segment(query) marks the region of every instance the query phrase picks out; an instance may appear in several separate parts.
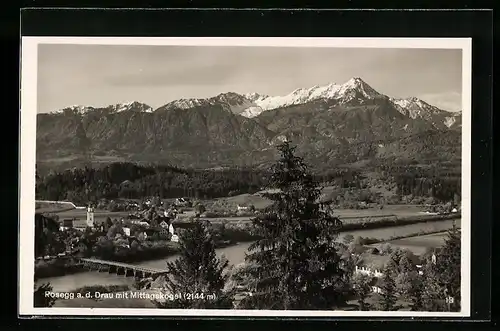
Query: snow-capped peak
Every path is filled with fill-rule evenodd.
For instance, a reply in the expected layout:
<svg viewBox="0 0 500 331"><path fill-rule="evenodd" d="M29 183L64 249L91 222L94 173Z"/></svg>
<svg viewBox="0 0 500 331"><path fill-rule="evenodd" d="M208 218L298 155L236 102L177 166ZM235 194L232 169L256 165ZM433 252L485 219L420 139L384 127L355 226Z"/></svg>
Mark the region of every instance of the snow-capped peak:
<svg viewBox="0 0 500 331"><path fill-rule="evenodd" d="M397 110L403 114L408 116L413 119L419 118L423 118L427 119L433 114L442 114L444 111L436 107L431 105L424 101L416 97L409 97L403 99L393 98L389 98Z"/></svg>
<svg viewBox="0 0 500 331"><path fill-rule="evenodd" d="M254 101L260 98L266 98L269 96L265 95L261 95L257 93L254 92L252 93L243 94L243 96L247 99L251 101Z"/></svg>
<svg viewBox="0 0 500 331"><path fill-rule="evenodd" d="M73 106L66 107L62 109L51 112L53 114L60 114L68 112L80 114L84 114L95 109L94 107L85 106L81 105L71 105Z"/></svg>
<svg viewBox="0 0 500 331"><path fill-rule="evenodd" d="M97 107L76 105L70 106L51 113L56 114L60 114L68 112L75 113L79 115L83 115L98 110L102 110L108 112L116 113L125 111L148 112L153 112L153 108L141 102L135 101L130 102L122 103L111 105L104 107Z"/></svg>
<svg viewBox="0 0 500 331"><path fill-rule="evenodd" d="M349 102L357 98L360 99L373 99L382 96L360 78L354 77L343 84L331 83L321 86L317 85L310 88L299 88L284 96L264 97L254 97L258 94L253 94L253 101L264 110L269 110L294 105L302 104L313 101L322 99L327 100L337 100L341 103ZM364 100L360 100L361 104Z"/></svg>
<svg viewBox="0 0 500 331"><path fill-rule="evenodd" d="M298 88L286 95L282 96L271 96L255 93L239 94L232 92L223 93L211 98L205 99L181 99L170 102L164 106L167 109L189 109L197 106L220 105L224 108L235 113L249 118L257 116L264 111L295 105L303 104L317 100L334 100L341 104L345 104L353 101L361 104L368 100L379 98L384 96L376 91L359 77L355 77L342 84L338 84L332 82L325 85L317 85L310 88Z"/></svg>
<svg viewBox="0 0 500 331"><path fill-rule="evenodd" d="M460 112L450 112L439 109L416 97L400 98L392 98L379 93L359 77L354 77L341 84L332 82L322 85L316 85L309 88L298 88L285 95L279 96L272 96L256 93L241 94L233 92L225 92L209 98L200 98L178 99L164 105L161 109L188 109L196 107L207 107L216 106L229 112L249 118L255 117L268 110L303 104L319 100L328 102L329 107L340 105L351 107L353 106L374 104L374 100L381 100L388 101L401 113L413 119L423 119L431 122L436 126L455 127L461 123ZM92 110L103 110L111 113L128 111L145 112L153 112L151 106L135 101L128 102L103 107L70 106L59 112L71 111L72 113L85 114Z"/></svg>
<svg viewBox="0 0 500 331"><path fill-rule="evenodd" d="M109 106L113 111L117 112L130 111L145 112L149 113L153 111L152 107L143 103L136 101L129 101L131 102L122 103Z"/></svg>
<svg viewBox="0 0 500 331"><path fill-rule="evenodd" d="M190 99L181 99L173 101L169 103L164 106L168 109L177 108L183 109L187 109L199 106L208 105L211 103L206 99L202 99L192 98Z"/></svg>
<svg viewBox="0 0 500 331"><path fill-rule="evenodd" d="M352 90L356 90L362 93L364 97L371 98L375 98L380 96L381 94L376 91L359 77L353 77L344 84L342 86L341 90L345 91L350 89Z"/></svg>

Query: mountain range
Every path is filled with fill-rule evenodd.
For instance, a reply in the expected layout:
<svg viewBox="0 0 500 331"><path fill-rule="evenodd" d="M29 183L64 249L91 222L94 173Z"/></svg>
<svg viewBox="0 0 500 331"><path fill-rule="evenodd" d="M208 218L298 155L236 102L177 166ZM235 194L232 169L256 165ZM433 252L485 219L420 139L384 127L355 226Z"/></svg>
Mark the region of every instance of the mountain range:
<svg viewBox="0 0 500 331"><path fill-rule="evenodd" d="M104 107L72 106L49 113L37 114L37 164L53 168L77 166L85 162L104 163L115 161L167 162L173 165L195 167L266 165L275 158L275 145L285 139L291 140L308 161L317 166L326 166L357 163L369 160L401 160L422 163L438 160L460 159L461 137L461 112L445 111L414 97L403 99L393 98L378 92L360 78L353 78L342 84L331 84L298 89L285 96L271 96L254 93L241 94L229 92L205 99L181 99L170 102L156 109L137 101Z"/></svg>

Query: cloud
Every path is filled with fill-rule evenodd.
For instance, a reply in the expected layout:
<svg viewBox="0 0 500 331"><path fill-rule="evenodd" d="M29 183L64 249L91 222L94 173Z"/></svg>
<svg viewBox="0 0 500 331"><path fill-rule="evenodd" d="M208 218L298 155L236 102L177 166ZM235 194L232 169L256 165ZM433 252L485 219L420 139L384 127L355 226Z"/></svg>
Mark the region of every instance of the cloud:
<svg viewBox="0 0 500 331"><path fill-rule="evenodd" d="M430 104L435 106L444 110L453 111L458 111L462 110L462 94L458 92L454 91L447 91L449 92L436 93L424 94L417 96L421 99L424 100Z"/></svg>

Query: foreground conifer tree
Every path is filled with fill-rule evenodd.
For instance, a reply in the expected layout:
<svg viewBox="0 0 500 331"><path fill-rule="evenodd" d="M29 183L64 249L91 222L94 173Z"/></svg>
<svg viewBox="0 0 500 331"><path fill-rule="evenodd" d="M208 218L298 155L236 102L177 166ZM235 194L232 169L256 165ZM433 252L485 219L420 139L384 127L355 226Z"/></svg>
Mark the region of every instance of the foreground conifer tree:
<svg viewBox="0 0 500 331"><path fill-rule="evenodd" d="M253 220L256 231L261 239L251 245L246 260L248 267L241 272L253 280L247 290L252 294L243 298L239 306L248 309L334 309L346 302L346 291L344 271L335 240L342 223L326 211L318 201L321 192L303 160L294 154L295 149L287 141L278 146L281 156L272 169L269 188L276 192L265 194L273 203L266 211Z"/></svg>
<svg viewBox="0 0 500 331"><path fill-rule="evenodd" d="M380 284L379 286L381 290L380 299L380 308L385 311L389 311L396 310L396 303L397 299L396 294L396 285L395 281L393 277L393 272L390 266L384 268L383 276L380 280Z"/></svg>
<svg viewBox="0 0 500 331"><path fill-rule="evenodd" d="M55 304L56 300L56 299L46 295L47 292L51 292L53 291L53 287L52 287L49 282L44 284L39 285L41 286L34 285L34 307L40 307L42 308L51 307ZM35 277L35 283L36 281L36 275Z"/></svg>
<svg viewBox="0 0 500 331"><path fill-rule="evenodd" d="M165 294L174 295L174 300L167 300L163 302L155 302L159 308L224 309L228 309L233 308L233 291L225 289L228 277L227 273L228 261L218 258L215 251L215 243L207 222L196 222L181 235L180 246L180 256L177 260L167 263L167 273L165 277Z"/></svg>
<svg viewBox="0 0 500 331"><path fill-rule="evenodd" d="M448 231L447 237L445 240L445 244L437 255L436 262L436 269L439 276L439 282L446 296L453 298L453 303L450 303L448 309L452 311L460 311L461 267L461 232L459 228L454 225L453 228Z"/></svg>

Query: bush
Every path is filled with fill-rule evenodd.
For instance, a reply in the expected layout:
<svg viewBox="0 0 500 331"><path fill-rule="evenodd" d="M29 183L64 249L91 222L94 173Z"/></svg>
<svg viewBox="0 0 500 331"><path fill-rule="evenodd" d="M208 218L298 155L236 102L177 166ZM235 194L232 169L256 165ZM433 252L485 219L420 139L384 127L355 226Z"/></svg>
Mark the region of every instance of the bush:
<svg viewBox="0 0 500 331"><path fill-rule="evenodd" d="M381 254L386 255L390 255L393 251L393 249L391 245L387 243L381 245L380 250Z"/></svg>

